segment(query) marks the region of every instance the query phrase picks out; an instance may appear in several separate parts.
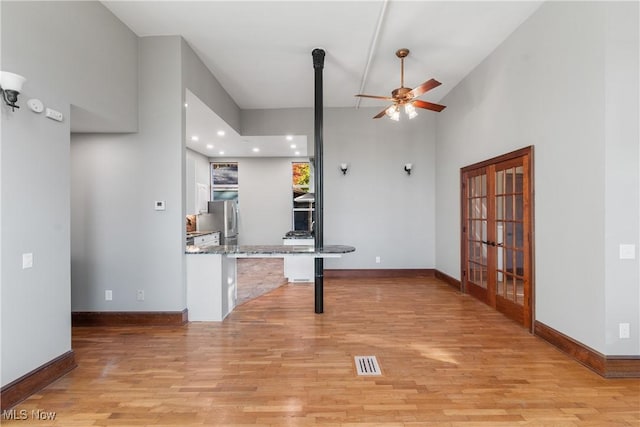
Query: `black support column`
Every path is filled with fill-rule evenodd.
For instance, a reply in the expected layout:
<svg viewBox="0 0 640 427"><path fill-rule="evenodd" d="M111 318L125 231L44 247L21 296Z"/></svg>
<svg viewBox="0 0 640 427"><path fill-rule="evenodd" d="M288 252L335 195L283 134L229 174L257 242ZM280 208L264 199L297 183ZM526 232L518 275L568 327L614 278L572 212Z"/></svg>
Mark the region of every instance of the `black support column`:
<svg viewBox="0 0 640 427"><path fill-rule="evenodd" d="M321 49L314 49L312 53L315 76L314 131L314 176L315 208L315 248L317 252L323 248L323 72L325 51ZM319 314L323 312L323 283L324 267L322 258L315 258L315 313Z"/></svg>

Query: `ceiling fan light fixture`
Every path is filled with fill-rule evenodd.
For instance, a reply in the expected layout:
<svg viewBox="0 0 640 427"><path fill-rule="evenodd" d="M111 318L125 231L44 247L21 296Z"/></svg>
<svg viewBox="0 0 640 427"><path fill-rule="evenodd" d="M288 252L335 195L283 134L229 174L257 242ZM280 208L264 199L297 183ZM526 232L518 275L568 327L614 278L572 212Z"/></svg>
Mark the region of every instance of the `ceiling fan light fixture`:
<svg viewBox="0 0 640 427"><path fill-rule="evenodd" d="M389 117L391 117L396 109L396 107L395 105L391 105L385 110L385 114Z"/></svg>
<svg viewBox="0 0 640 427"><path fill-rule="evenodd" d="M392 105L386 109L385 113L390 119L395 121L399 121L400 115L399 107L396 105Z"/></svg>
<svg viewBox="0 0 640 427"><path fill-rule="evenodd" d="M412 103L408 103L404 105L404 110L408 117L411 119L415 118L418 114L415 108Z"/></svg>

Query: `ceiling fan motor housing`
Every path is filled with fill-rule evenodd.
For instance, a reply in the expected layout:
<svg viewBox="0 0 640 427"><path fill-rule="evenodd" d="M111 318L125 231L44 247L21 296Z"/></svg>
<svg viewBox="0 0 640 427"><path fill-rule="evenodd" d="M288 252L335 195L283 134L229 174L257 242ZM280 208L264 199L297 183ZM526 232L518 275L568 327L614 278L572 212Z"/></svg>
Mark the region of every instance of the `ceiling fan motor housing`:
<svg viewBox="0 0 640 427"><path fill-rule="evenodd" d="M401 88L397 88L392 91L392 97L398 101L398 102L403 103L411 99L412 97L410 93L412 89L404 87L399 87Z"/></svg>

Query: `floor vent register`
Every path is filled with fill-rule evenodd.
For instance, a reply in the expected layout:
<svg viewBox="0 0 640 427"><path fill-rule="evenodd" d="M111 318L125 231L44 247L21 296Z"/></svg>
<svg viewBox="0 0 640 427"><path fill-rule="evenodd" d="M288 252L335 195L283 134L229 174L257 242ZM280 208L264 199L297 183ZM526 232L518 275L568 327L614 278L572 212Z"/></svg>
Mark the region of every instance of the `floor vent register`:
<svg viewBox="0 0 640 427"><path fill-rule="evenodd" d="M381 375L381 371L375 356L354 356L357 371L357 375L362 376L377 376Z"/></svg>

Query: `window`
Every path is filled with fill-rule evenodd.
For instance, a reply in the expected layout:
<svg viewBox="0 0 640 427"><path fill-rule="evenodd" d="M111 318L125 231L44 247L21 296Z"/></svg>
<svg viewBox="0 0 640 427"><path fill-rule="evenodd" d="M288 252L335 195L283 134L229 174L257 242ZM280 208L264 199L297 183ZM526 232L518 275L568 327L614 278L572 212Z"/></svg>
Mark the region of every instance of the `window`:
<svg viewBox="0 0 640 427"><path fill-rule="evenodd" d="M211 200L238 200L238 164L235 162L213 162L211 165L211 169L212 189Z"/></svg>
<svg viewBox="0 0 640 427"><path fill-rule="evenodd" d="M292 201L293 209L292 216L293 230L300 230L311 231L313 227L314 195L310 190L309 184L310 182L310 167L309 162L292 162Z"/></svg>

